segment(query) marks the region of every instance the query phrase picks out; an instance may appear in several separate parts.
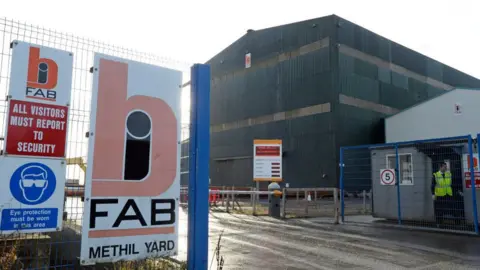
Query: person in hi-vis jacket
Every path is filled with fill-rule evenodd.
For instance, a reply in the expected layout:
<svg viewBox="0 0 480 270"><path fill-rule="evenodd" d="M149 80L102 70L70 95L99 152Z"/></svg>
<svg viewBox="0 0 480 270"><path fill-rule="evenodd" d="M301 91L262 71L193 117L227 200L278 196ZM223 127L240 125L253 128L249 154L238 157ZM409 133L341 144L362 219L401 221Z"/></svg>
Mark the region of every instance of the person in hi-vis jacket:
<svg viewBox="0 0 480 270"><path fill-rule="evenodd" d="M438 227L444 219L445 215L453 216L457 216L455 203L457 195L462 195L461 188L454 184L452 174L450 171L447 171L447 165L445 162L441 162L438 171L433 174L431 190L432 194L432 198L434 201L434 206L435 220Z"/></svg>

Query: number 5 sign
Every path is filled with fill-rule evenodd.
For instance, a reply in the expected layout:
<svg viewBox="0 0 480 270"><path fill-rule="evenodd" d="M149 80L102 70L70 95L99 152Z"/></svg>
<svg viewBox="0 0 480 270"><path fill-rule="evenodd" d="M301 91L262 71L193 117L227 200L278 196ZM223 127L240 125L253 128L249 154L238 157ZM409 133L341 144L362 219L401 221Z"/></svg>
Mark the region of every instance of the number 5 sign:
<svg viewBox="0 0 480 270"><path fill-rule="evenodd" d="M381 185L394 185L395 183L395 173L393 169L384 169L380 170L380 181Z"/></svg>

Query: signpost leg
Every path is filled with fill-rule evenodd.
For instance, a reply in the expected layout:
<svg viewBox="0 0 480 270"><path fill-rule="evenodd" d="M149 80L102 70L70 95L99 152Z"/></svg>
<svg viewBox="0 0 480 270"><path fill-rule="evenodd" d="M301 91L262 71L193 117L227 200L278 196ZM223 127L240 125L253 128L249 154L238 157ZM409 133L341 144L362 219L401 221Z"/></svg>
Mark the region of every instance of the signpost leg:
<svg viewBox="0 0 480 270"><path fill-rule="evenodd" d="M208 266L208 220L209 206L208 202L209 194L209 185L210 135L209 131L210 123L210 66L201 64L195 64L191 69L191 110L190 121L191 125L190 136L189 196L188 221L188 252L187 256L188 264L188 270L206 270Z"/></svg>
<svg viewBox="0 0 480 270"><path fill-rule="evenodd" d="M252 212L253 210L252 215L255 216L256 214L256 206L258 202L257 199L257 193L253 193L255 194L252 194L253 201L253 205L252 208L253 206ZM255 189L255 191L258 191L258 189Z"/></svg>
<svg viewBox="0 0 480 270"><path fill-rule="evenodd" d="M256 183L256 191L260 191L260 183L258 180ZM260 203L260 196L258 192L257 194L257 201L256 199L257 203Z"/></svg>

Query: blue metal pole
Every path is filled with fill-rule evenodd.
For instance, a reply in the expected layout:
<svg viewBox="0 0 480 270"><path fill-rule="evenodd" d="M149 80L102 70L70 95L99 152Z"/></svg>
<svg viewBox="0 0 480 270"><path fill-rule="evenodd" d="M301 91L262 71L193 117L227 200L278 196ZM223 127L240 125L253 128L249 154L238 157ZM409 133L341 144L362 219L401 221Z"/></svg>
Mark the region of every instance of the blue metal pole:
<svg viewBox="0 0 480 270"><path fill-rule="evenodd" d="M208 266L208 221L209 207L208 203L209 189L209 171L210 149L210 66L201 64L195 64L191 69L191 109L190 122L191 120L189 159L189 191L188 214L188 252L187 256L188 264L188 270L206 270Z"/></svg>
<svg viewBox="0 0 480 270"><path fill-rule="evenodd" d="M344 206L345 208L344 201L344 171L343 152L344 150L342 146L340 149L340 160L339 164L340 168L340 190L341 208L341 218L343 224L344 222Z"/></svg>
<svg viewBox="0 0 480 270"><path fill-rule="evenodd" d="M473 218L475 230L475 234L479 234L478 219L477 207L476 194L475 172L474 165L474 159L473 154L474 156L473 149L473 144L471 136L468 139L468 146L470 166L470 172L472 195ZM477 145L478 143L479 136L477 133Z"/></svg>
<svg viewBox="0 0 480 270"><path fill-rule="evenodd" d="M190 268L191 262L194 262L195 258L195 254L194 250L195 244L195 224L196 192L196 179L197 175L196 171L197 163L196 165L197 157L196 159L197 149L197 84L194 82L196 78L196 74L194 71L194 66L191 69L191 92L190 97L191 101L190 108L190 119L189 142L189 174L188 197L188 248L187 253L188 269L194 269Z"/></svg>
<svg viewBox="0 0 480 270"><path fill-rule="evenodd" d="M401 205L400 186L400 172L399 168L400 166L398 150L398 144L396 144L395 147L396 162L395 167L395 172L397 191L397 204L398 220L398 224L402 225L401 209Z"/></svg>

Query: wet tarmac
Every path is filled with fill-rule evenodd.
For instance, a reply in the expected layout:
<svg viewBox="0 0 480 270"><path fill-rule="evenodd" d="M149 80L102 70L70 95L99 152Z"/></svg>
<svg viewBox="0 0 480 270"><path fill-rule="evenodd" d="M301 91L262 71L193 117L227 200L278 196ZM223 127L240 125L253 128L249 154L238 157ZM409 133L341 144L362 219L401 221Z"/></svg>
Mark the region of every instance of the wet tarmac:
<svg viewBox="0 0 480 270"><path fill-rule="evenodd" d="M214 260L213 256L219 236L223 233L221 243L221 254L225 260L224 269L293 269L454 269L480 269L480 238L473 236L457 235L434 232L425 232L401 230L395 228L375 227L371 225L338 225L330 224L324 219L306 219L278 220L267 217L256 217L244 215L234 215L222 213L210 213L210 225L209 264ZM178 260L186 260L186 247L187 217L184 211L180 217L179 231L180 237Z"/></svg>
<svg viewBox="0 0 480 270"><path fill-rule="evenodd" d="M225 260L224 269L260 269L264 270L273 269L404 269L480 269L480 237L435 232L413 231L376 225L368 222L334 225L331 218L317 218L278 220L267 217L255 217L247 215L234 215L225 213L211 212L210 221L209 265L214 260L213 256L219 236L223 233L221 243L221 254ZM179 228L179 260L186 260L187 250L187 213L181 208ZM80 218L77 227L72 232L72 237L62 233L62 241L72 238L72 246L69 254L79 255ZM81 217L81 211L73 211L69 213L70 218ZM211 269L216 269L214 264Z"/></svg>

